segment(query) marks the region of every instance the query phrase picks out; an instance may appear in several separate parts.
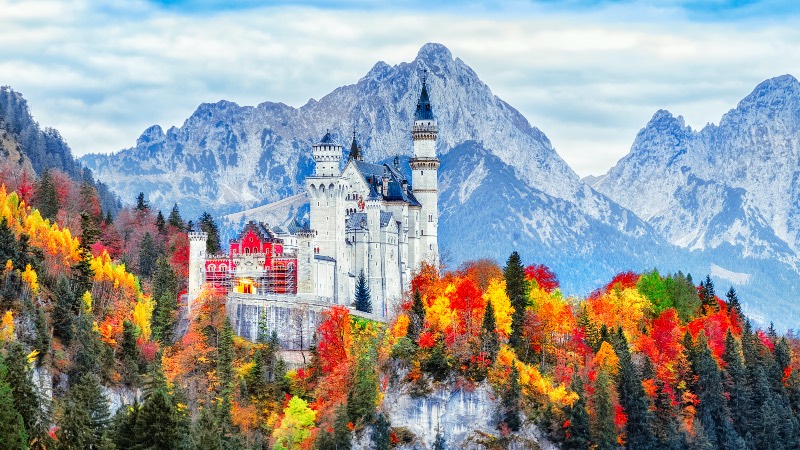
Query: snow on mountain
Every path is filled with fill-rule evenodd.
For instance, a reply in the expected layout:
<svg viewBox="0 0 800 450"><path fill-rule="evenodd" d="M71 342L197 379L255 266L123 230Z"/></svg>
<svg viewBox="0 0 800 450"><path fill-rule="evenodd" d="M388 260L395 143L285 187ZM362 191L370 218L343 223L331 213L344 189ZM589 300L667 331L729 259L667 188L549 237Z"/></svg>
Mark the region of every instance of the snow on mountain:
<svg viewBox="0 0 800 450"><path fill-rule="evenodd" d="M747 278L751 284L785 283L786 288L796 291L800 279L800 110L800 83L789 74L762 82L733 109L723 116L718 125L709 124L698 132L686 126L682 118L660 109L637 135L629 153L604 175L591 180L594 188L636 214L651 225L672 244L691 250L704 252L706 261L712 253L717 258L749 258L752 267L769 262L778 262L770 279Z"/></svg>

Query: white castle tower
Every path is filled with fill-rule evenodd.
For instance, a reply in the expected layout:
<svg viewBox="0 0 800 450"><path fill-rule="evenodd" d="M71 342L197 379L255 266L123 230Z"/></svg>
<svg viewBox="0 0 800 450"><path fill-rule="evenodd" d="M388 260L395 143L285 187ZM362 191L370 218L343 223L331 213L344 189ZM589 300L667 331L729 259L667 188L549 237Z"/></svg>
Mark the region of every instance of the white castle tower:
<svg viewBox="0 0 800 450"><path fill-rule="evenodd" d="M413 192L421 206L419 221L419 261L426 261L434 265L438 269L439 262L438 239L438 169L441 161L436 157L437 124L432 111L425 79L423 79L422 89L415 113L415 121L411 131L414 145L414 156L410 161L412 172Z"/></svg>
<svg viewBox="0 0 800 450"><path fill-rule="evenodd" d="M347 251L345 237L345 224L346 216L345 199L349 185L346 179L341 178L340 164L342 157L342 146L336 143L328 131L320 142L312 147L312 152L315 163L315 175L305 179L306 189L311 202L310 215L310 229L315 231L314 240L319 256L332 258L336 261L334 295L333 303L349 303L350 294L349 283L345 282L348 278L348 267L342 262L346 261Z"/></svg>
<svg viewBox="0 0 800 450"><path fill-rule="evenodd" d="M193 301L201 294L205 280L205 270L206 250L208 233L202 232L188 232L189 246L189 270L187 307L190 312Z"/></svg>

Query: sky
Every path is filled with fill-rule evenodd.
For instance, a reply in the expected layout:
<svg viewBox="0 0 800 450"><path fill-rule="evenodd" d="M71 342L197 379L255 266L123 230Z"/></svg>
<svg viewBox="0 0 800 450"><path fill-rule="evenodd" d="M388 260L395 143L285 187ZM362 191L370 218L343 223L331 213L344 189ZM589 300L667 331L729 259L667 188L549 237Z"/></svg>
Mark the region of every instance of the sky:
<svg viewBox="0 0 800 450"><path fill-rule="evenodd" d="M226 99L246 106L274 100L297 107L363 77L378 60L393 64L413 60L422 44L438 41L471 66L495 94L513 106L549 137L559 155L581 176L603 174L627 153L637 133L658 109L668 109L696 129L717 122L762 80L788 73L800 78L800 8L791 1L604 1L600 0L471 2L407 0L403 2L303 0L299 1L210 0L108 1L0 0L0 85L8 85L25 95L35 119L43 126L57 128L77 155L112 152L135 145L136 139L149 125L180 126L201 103Z"/></svg>

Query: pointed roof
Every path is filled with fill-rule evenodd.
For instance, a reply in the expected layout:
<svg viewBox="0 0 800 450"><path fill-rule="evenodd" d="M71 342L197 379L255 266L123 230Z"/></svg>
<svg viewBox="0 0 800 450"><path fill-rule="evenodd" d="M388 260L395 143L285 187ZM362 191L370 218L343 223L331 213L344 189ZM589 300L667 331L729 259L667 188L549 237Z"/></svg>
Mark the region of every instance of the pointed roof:
<svg viewBox="0 0 800 450"><path fill-rule="evenodd" d="M335 144L334 140L330 132L330 130L326 130L326 134L323 136L321 140L317 145L323 144L324 145L328 145Z"/></svg>
<svg viewBox="0 0 800 450"><path fill-rule="evenodd" d="M426 78L423 78L422 83L422 89L419 100L418 99L415 115L415 120L434 120L427 88Z"/></svg>
<svg viewBox="0 0 800 450"><path fill-rule="evenodd" d="M349 159L353 159L359 161L363 161L363 156L361 150L361 148L356 139L356 134L354 129L353 134L353 138L349 155Z"/></svg>

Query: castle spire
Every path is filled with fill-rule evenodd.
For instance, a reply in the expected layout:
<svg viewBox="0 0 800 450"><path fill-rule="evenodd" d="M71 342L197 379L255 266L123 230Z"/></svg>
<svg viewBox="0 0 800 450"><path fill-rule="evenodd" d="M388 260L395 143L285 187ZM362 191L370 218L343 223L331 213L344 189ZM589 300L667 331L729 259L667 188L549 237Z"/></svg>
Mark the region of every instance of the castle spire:
<svg viewBox="0 0 800 450"><path fill-rule="evenodd" d="M434 120L433 113L431 107L429 96L427 88L427 69L424 76L423 74L422 83L422 88L419 100L418 99L415 115L415 121L426 120Z"/></svg>
<svg viewBox="0 0 800 450"><path fill-rule="evenodd" d="M362 161L363 159L363 155L361 151L361 148L356 139L356 132L354 127L353 134L353 138L350 151L349 158L353 160Z"/></svg>

